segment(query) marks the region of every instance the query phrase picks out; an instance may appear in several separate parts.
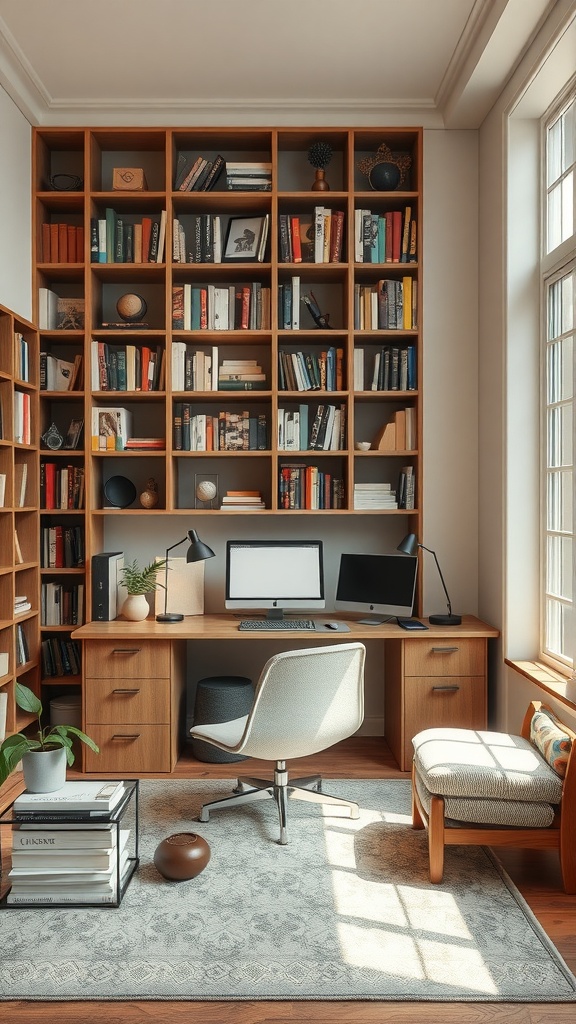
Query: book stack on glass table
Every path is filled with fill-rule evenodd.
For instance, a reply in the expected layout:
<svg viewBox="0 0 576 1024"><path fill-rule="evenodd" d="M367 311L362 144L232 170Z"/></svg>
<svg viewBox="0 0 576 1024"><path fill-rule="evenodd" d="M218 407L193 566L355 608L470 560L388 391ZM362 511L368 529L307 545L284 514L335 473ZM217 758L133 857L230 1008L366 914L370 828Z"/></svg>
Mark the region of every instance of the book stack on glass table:
<svg viewBox="0 0 576 1024"><path fill-rule="evenodd" d="M138 865L138 781L114 781L110 782L98 781L68 781L63 788L51 793L22 793L0 818L0 826L12 826L0 829L3 841L9 834L12 853L2 857L2 864L11 855L11 867L3 881L1 906L82 905L100 905L119 906L131 878Z"/></svg>

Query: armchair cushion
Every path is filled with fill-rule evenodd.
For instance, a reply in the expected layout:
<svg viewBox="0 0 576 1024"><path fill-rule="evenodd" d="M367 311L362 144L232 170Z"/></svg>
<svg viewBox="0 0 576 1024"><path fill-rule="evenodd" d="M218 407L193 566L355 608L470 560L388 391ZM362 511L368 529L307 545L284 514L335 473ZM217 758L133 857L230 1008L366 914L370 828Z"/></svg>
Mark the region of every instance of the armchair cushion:
<svg viewBox="0 0 576 1024"><path fill-rule="evenodd" d="M452 822L460 822L508 827L537 828L545 828L551 825L554 819L554 809L549 803L518 800L471 797L445 796L444 801L444 816L448 825ZM431 795L417 771L414 772L414 780L420 800L427 814L430 815Z"/></svg>
<svg viewBox="0 0 576 1024"><path fill-rule="evenodd" d="M572 739L562 728L555 716L550 712L540 710L535 712L531 719L530 736L531 741L537 748L546 761L561 778L565 777L567 765L572 746Z"/></svg>

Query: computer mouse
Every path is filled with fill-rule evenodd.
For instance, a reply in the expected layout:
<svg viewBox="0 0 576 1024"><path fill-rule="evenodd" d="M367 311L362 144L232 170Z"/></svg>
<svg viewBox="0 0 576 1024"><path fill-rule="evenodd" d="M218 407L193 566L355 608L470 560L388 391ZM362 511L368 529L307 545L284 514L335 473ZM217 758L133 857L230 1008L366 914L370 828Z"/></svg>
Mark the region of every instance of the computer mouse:
<svg viewBox="0 0 576 1024"><path fill-rule="evenodd" d="M337 622L333 621L327 621L324 626L328 629L333 630L337 630L339 629L339 625Z"/></svg>

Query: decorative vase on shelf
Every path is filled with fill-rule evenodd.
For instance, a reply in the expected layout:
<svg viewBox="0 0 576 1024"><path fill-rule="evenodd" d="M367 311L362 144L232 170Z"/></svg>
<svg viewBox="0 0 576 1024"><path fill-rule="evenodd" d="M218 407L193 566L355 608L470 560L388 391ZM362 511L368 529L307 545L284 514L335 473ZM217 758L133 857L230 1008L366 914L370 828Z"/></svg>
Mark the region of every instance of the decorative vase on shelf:
<svg viewBox="0 0 576 1024"><path fill-rule="evenodd" d="M123 616L131 621L141 621L147 618L150 610L148 602L145 594L129 594L126 598L122 607L122 612Z"/></svg>
<svg viewBox="0 0 576 1024"><path fill-rule="evenodd" d="M328 183L325 178L325 172L324 168L317 168L315 174L315 179L311 187L311 191L329 191L330 187Z"/></svg>
<svg viewBox="0 0 576 1024"><path fill-rule="evenodd" d="M64 747L41 751L30 751L22 756L22 768L27 791L34 793L43 793L54 792L62 788L66 780L66 768L67 764L66 751Z"/></svg>

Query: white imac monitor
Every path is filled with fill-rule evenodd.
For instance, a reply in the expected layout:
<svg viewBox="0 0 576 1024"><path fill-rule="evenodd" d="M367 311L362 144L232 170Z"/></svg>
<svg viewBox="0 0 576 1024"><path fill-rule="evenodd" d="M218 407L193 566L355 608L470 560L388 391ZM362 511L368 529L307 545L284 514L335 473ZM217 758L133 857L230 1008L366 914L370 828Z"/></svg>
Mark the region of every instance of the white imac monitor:
<svg viewBox="0 0 576 1024"><path fill-rule="evenodd" d="M226 582L225 609L257 609L267 611L267 618L282 618L284 610L297 609L321 609L325 607L323 564L323 547L321 541L244 541L235 540L227 542L226 557Z"/></svg>
<svg viewBox="0 0 576 1024"><path fill-rule="evenodd" d="M335 607L349 612L376 613L359 621L365 624L378 625L395 616L410 617L413 609L418 561L417 557L398 553L384 554L342 554L337 587Z"/></svg>

